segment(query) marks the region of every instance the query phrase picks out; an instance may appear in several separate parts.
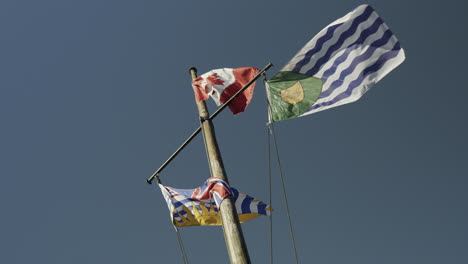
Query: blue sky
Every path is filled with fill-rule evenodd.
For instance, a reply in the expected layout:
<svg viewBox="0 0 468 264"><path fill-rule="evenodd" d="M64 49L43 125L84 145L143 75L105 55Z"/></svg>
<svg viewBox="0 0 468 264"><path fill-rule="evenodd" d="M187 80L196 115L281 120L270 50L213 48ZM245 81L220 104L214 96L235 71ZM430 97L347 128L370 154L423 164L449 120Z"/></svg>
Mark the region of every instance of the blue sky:
<svg viewBox="0 0 468 264"><path fill-rule="evenodd" d="M118 1L1 1L0 6L0 175L0 263L182 263L180 254L165 202L156 186L144 182L192 132L199 125L188 70L193 65L202 73L216 68L250 66L261 68L270 61L276 66L267 73L272 77L316 32L364 2L336 0L324 1ZM358 102L277 124L276 128L301 263L464 263L468 262L467 239L468 132L465 79L468 40L465 35L467 3L460 1L376 1L369 1L398 37L407 57L405 62L376 85ZM267 173L266 105L264 86L258 82L253 100L246 112L237 116L224 111L214 122L228 177L233 186L262 200L268 200ZM201 185L209 174L201 137L197 137L160 175L164 184L180 188L191 188ZM194 227L180 229L191 263L228 263L221 227ZM275 173L273 190L275 263L294 263L278 177ZM268 218L261 217L242 225L253 263L268 263ZM213 113L217 107L210 101L207 105Z"/></svg>

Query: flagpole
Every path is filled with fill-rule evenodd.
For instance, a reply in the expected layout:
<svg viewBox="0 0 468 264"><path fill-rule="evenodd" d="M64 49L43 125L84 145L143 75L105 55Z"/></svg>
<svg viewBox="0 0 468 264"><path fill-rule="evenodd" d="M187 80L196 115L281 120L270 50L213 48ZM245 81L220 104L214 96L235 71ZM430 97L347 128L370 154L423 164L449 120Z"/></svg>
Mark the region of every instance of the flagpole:
<svg viewBox="0 0 468 264"><path fill-rule="evenodd" d="M231 196L229 196L220 204L220 212L226 245L228 252L231 264L246 264L250 263L250 260L247 248L243 235L234 202ZM213 125L204 101L196 101L197 106L201 122L201 129L203 133L207 155L212 177L218 177L229 183L224 167L222 159L217 142ZM197 78L197 71L195 67L191 67L189 71L193 80Z"/></svg>
<svg viewBox="0 0 468 264"><path fill-rule="evenodd" d="M151 184L154 178L158 176L158 175L185 147L197 135L202 130L200 125L182 144L156 171L146 180L148 184ZM230 102L234 100L240 94L244 91L273 65L269 62L262 70L258 72L256 76L251 80L242 88L237 92L227 101L212 114L209 118L211 120L213 119L222 111L228 106Z"/></svg>

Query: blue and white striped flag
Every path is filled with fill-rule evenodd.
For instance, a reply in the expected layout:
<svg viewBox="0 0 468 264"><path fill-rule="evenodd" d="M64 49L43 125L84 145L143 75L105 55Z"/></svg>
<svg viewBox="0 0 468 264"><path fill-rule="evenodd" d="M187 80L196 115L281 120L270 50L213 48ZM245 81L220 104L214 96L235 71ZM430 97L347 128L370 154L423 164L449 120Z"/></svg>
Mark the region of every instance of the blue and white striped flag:
<svg viewBox="0 0 468 264"><path fill-rule="evenodd" d="M270 121L278 121L303 116L341 105L356 101L376 83L405 60L405 55L397 38L370 5L361 5L351 12L327 26L314 37L274 76L267 83L271 109L270 116Z"/></svg>
<svg viewBox="0 0 468 264"><path fill-rule="evenodd" d="M271 210L270 206L244 193L242 193L231 187L223 180L219 178L213 177L207 180L202 186L194 189L178 189L158 184L169 208L172 221L174 225L179 227L186 226L215 225L221 225L221 219L219 213L219 209L223 200L230 195L232 196L240 222L244 222L262 215L270 215Z"/></svg>

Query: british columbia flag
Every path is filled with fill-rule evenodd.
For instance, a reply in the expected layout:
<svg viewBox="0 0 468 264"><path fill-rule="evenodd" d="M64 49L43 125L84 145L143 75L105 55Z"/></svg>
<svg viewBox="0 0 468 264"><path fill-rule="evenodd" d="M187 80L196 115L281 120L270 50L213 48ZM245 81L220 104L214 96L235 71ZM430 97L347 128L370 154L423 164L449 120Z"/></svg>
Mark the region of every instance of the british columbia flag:
<svg viewBox="0 0 468 264"><path fill-rule="evenodd" d="M260 215L270 215L271 210L270 206L261 202L246 194L242 193L231 187L223 180L216 177L211 177L202 186L194 189L177 189L159 184L160 188L170 210L170 216L174 225L179 226L214 225L220 225L221 221L219 213L219 209L223 200L230 195L231 195L236 207L240 222L244 222L252 219Z"/></svg>

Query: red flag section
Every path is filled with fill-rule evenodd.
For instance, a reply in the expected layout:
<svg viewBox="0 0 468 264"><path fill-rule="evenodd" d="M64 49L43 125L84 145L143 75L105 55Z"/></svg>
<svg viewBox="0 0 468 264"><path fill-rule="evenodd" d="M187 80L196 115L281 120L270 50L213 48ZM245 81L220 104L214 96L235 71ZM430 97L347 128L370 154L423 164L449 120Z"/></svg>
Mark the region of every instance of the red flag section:
<svg viewBox="0 0 468 264"><path fill-rule="evenodd" d="M242 67L234 69L226 68L213 70L198 77L192 81L192 85L195 95L197 101L205 101L210 95L218 106L219 105L223 104L227 101L238 91L254 78L259 71L259 69L252 67ZM254 92L255 82L228 105L234 115L244 111L250 102Z"/></svg>

